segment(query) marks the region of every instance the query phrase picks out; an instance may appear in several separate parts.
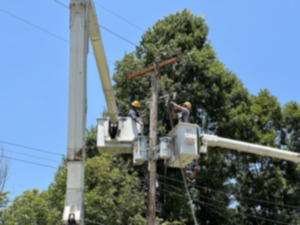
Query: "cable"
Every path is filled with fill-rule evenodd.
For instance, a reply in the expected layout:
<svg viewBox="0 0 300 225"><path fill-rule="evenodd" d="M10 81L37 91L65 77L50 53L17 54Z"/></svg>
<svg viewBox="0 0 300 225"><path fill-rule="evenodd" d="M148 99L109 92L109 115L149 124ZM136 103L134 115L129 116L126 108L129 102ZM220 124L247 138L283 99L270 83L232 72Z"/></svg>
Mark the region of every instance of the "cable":
<svg viewBox="0 0 300 225"><path fill-rule="evenodd" d="M172 191L166 190L162 188L157 188L163 191L171 193L176 195L179 196L184 197L188 197L183 195ZM202 201L195 200L195 202L200 202L198 203L206 204L206 202L202 202ZM231 221L225 216L220 213L218 213L222 215L222 217L226 218L226 219L230 221L228 222L233 222ZM215 206L208 203L207 204L209 205L213 207ZM222 210L224 210L223 208Z"/></svg>
<svg viewBox="0 0 300 225"><path fill-rule="evenodd" d="M114 32L108 28L103 26L104 25L99 24L99 27L114 35L124 41L134 46L135 48L136 46L136 44L123 37L115 32ZM69 9L69 7L65 7L67 6L62 3L56 0L54 0L55 2L56 3L68 9Z"/></svg>
<svg viewBox="0 0 300 225"><path fill-rule="evenodd" d="M136 46L137 45L127 39L116 33L107 28L102 25L99 24L100 27L112 34L126 42L134 46L135 48Z"/></svg>
<svg viewBox="0 0 300 225"><path fill-rule="evenodd" d="M69 43L69 41L49 31L41 27L26 20L17 16L12 13L0 8L0 11L16 19L32 26L56 38L67 43Z"/></svg>
<svg viewBox="0 0 300 225"><path fill-rule="evenodd" d="M100 3L95 2L96 5L108 12L120 19L131 25L141 31L145 32L146 31L142 28L138 26L132 22L125 18L110 10L102 5L98 4Z"/></svg>
<svg viewBox="0 0 300 225"><path fill-rule="evenodd" d="M2 156L1 157L11 160L22 162L35 165L40 166L51 168L56 169L58 168L56 167L44 164L37 163L29 161L18 159L10 157Z"/></svg>
<svg viewBox="0 0 300 225"><path fill-rule="evenodd" d="M249 216L247 217L252 217L258 219L267 221L272 222L276 222L274 223L280 224L289 225L289 223L286 223L284 222L271 219L268 219L260 216L256 216L249 214L241 212L239 212L236 214L242 215ZM199 202L200 204L204 204L210 206L214 208L218 208L223 210L225 210L219 207L206 202L201 201L197 200L195 200L195 202ZM159 189L166 192L170 192L170 193L183 197L187 197L185 196L172 191L166 190L162 188L157 188Z"/></svg>
<svg viewBox="0 0 300 225"><path fill-rule="evenodd" d="M273 220L271 219L267 219L262 217L256 216L250 215L252 214L248 214L241 212L239 212L239 214L248 215L246 216L253 217L263 219L263 220L267 220L271 222L275 222L283 224L287 224L286 223L278 221ZM227 204L227 202L222 201L213 199L202 195L198 195L199 197L206 198L208 200L216 202L223 203ZM198 200L194 200L194 202L197 202L201 204L205 204L212 207L215 207L219 208L217 206L209 204L209 203ZM171 185L164 183L163 184L170 187L171 187L175 189L178 189L178 191L182 191L182 188L181 188ZM178 194L176 192L170 191L170 192L174 194ZM169 191L164 189L165 192ZM226 218L223 214L222 216ZM181 194L181 196L185 196L183 195ZM217 211L216 213L218 213Z"/></svg>
<svg viewBox="0 0 300 225"><path fill-rule="evenodd" d="M246 197L237 197L237 201L238 200L244 201L242 200L245 199L258 202L270 204L287 208L291 208L293 209L300 210L300 207L294 205L284 204L280 204L275 202L263 200L257 199ZM230 197L229 194L224 192L212 189L207 187L203 187L198 185L192 184L191 186L201 189L205 190L209 190L215 192L221 193L229 197ZM183 182L177 179L172 178L164 176L165 175L156 174L159 176L163 178L165 178L179 183L183 183Z"/></svg>
<svg viewBox="0 0 300 225"><path fill-rule="evenodd" d="M199 195L199 197L204 198L208 200L217 202L225 204L227 204L229 203L224 201L218 200L216 200L200 194L197 194L197 198ZM179 187L174 186L163 182L160 182L166 186L168 186L172 188L177 189L179 191L183 191L183 189Z"/></svg>
<svg viewBox="0 0 300 225"><path fill-rule="evenodd" d="M93 224L104 225L104 224L97 222L86 219L83 220L86 222L88 222Z"/></svg>
<svg viewBox="0 0 300 225"><path fill-rule="evenodd" d="M54 155L62 157L63 155L64 154L60 154L56 153L41 149L36 148L23 145L17 144L14 143L1 140L0 141L0 142L5 144L19 147L35 151L42 152L48 154Z"/></svg>
<svg viewBox="0 0 300 225"><path fill-rule="evenodd" d="M139 30L144 32L146 31L142 28L138 26L132 22L125 18L112 11L100 4L96 2L95 3L96 5L101 8L118 18L122 20ZM68 9L69 9L69 7L63 3L57 0L54 0L56 3Z"/></svg>
<svg viewBox="0 0 300 225"><path fill-rule="evenodd" d="M54 0L56 3L68 9L69 9L69 7L61 2L57 0Z"/></svg>
<svg viewBox="0 0 300 225"><path fill-rule="evenodd" d="M47 158L45 158L29 154L23 153L18 152L13 150L3 148L4 151L10 152L21 155L26 156L32 157L38 159L40 159L53 162L58 163L56 162L58 161Z"/></svg>

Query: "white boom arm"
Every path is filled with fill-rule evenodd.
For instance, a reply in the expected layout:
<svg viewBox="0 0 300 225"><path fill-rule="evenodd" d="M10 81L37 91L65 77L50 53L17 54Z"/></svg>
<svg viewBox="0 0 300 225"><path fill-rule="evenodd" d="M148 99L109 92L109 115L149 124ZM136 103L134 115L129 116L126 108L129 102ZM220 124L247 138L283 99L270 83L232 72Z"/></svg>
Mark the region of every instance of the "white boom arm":
<svg viewBox="0 0 300 225"><path fill-rule="evenodd" d="M103 90L105 96L107 107L108 107L109 119L112 124L116 124L118 120L118 111L117 109L115 97L113 91L111 80L109 73L106 59L104 49L100 32L99 27L97 16L95 11L95 7L93 1L89 1L91 2L89 18L90 20L89 31L90 39L92 44L93 50L101 81Z"/></svg>
<svg viewBox="0 0 300 225"><path fill-rule="evenodd" d="M295 162L300 162L300 153L293 152L285 150L282 150L270 147L239 141L223 138L213 135L207 135L205 134L200 136L202 143L201 142L200 152L205 152L207 151L207 147L221 147L245 152L252 153L259 155L268 156L280 159L282 159Z"/></svg>
<svg viewBox="0 0 300 225"><path fill-rule="evenodd" d="M87 67L88 41L89 35L91 40L97 65L100 75L102 85L108 108L109 116L109 134L113 140L118 130L118 122L116 102L114 96L107 65L105 55L94 5L92 0L70 0L70 55L69 78L69 97L68 120L68 136L67 159L67 188L62 222L69 225L73 224L80 225L84 225L83 201L84 179L85 143L86 115L86 79Z"/></svg>

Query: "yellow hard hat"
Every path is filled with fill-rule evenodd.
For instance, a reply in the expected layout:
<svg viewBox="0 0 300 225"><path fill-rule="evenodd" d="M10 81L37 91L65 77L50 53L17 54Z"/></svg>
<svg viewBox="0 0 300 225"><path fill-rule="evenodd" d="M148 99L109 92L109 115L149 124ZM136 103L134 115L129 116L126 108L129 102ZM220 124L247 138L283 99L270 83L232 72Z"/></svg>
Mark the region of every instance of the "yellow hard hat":
<svg viewBox="0 0 300 225"><path fill-rule="evenodd" d="M188 101L183 104L185 106L189 109L191 109L192 106L190 102L188 102Z"/></svg>
<svg viewBox="0 0 300 225"><path fill-rule="evenodd" d="M141 106L139 101L136 100L132 102L131 105L135 107L140 108Z"/></svg>

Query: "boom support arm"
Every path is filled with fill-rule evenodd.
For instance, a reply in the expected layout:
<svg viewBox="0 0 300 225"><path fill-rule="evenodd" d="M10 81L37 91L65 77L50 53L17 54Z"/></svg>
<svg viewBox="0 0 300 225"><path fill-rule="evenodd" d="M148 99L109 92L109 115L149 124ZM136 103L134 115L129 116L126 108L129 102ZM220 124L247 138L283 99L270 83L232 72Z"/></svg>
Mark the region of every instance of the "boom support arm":
<svg viewBox="0 0 300 225"><path fill-rule="evenodd" d="M275 158L282 159L295 162L300 162L300 153L292 152L293 151L282 150L270 147L239 141L223 138L213 135L208 135L204 134L200 136L202 143L202 144L200 148L200 152L205 152L207 151L207 147L221 147L245 152L252 153L260 155L273 157Z"/></svg>
<svg viewBox="0 0 300 225"><path fill-rule="evenodd" d="M97 16L95 10L94 2L90 0L90 7L89 20L90 20L89 27L89 34L98 69L102 85L103 91L105 96L106 102L108 109L110 123L113 125L116 125L118 120L118 112L115 98L109 73L106 59L103 45L99 27Z"/></svg>

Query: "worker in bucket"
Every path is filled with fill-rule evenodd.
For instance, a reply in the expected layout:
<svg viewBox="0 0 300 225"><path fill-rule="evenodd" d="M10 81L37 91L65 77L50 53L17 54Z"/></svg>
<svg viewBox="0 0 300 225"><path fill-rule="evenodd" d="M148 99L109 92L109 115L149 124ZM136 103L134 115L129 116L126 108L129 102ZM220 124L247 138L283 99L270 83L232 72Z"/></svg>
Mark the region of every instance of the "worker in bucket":
<svg viewBox="0 0 300 225"><path fill-rule="evenodd" d="M179 105L173 102L170 103L174 106L172 109L172 117L177 119L181 122L189 123L189 119L190 111L192 106L190 102L186 101L188 102L184 102L182 106ZM175 109L179 110L181 112L176 113L175 114Z"/></svg>
<svg viewBox="0 0 300 225"><path fill-rule="evenodd" d="M139 125L143 125L139 111L139 110L141 106L139 101L137 100L133 101L131 104L132 108L130 110L128 114L128 117L131 117L135 122L141 124Z"/></svg>

